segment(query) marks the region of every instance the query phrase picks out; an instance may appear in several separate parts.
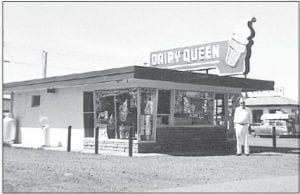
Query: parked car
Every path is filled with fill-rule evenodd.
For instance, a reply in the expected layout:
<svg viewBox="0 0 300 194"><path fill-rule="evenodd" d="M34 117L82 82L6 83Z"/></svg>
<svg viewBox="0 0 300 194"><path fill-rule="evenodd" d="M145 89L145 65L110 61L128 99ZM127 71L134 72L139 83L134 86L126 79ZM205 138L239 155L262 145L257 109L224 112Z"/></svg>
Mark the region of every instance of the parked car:
<svg viewBox="0 0 300 194"><path fill-rule="evenodd" d="M254 136L256 136L255 133L256 126L257 127L263 125L260 123L252 123L250 129L249 133Z"/></svg>
<svg viewBox="0 0 300 194"><path fill-rule="evenodd" d="M253 125L251 126L252 134L255 136L261 136L259 137L268 136L272 136L273 134L273 125L275 128L276 136L282 136L295 135L295 127L294 127L292 122L286 114L263 114L261 118L262 119L262 123L259 125Z"/></svg>

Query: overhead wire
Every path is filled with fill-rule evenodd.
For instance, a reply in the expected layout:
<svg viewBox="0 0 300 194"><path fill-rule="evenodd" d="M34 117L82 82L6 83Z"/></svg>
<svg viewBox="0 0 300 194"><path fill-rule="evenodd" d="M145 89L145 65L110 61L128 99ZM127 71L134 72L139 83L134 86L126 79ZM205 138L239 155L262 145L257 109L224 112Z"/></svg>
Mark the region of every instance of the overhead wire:
<svg viewBox="0 0 300 194"><path fill-rule="evenodd" d="M4 64L12 64L10 63L16 64L20 64L34 66L32 65L36 66L39 66L40 64L29 63L16 61L7 60L9 61L4 61Z"/></svg>
<svg viewBox="0 0 300 194"><path fill-rule="evenodd" d="M9 49L7 48L9 47L11 49L16 48L13 50L17 50L16 49L23 54L23 55L25 59L26 57L28 61L28 54L24 54L30 52L30 53L35 55L38 54L38 49L32 50L33 47L32 47L28 45L18 46L11 44L11 41L9 45L8 47L7 45L7 43L5 47L6 53ZM5 64L11 63L16 64L29 65L34 66L38 66L42 64L43 63L39 64L35 62L34 63L30 62L24 62L12 60L5 58L4 60ZM86 71L86 69L70 67L61 65L57 65L49 64L48 62L48 67L58 67L62 69L66 69L80 71ZM62 58L66 58L70 57L66 55L74 55L71 50L69 53L69 54L65 52L64 54L61 54L61 52L57 53L51 52L50 56L52 56L54 55L56 59L59 58L64 59ZM32 60L42 60L42 57L38 57L40 58L29 58ZM23 50L25 52L22 52ZM28 48L25 48L26 47ZM31 49L28 49L29 48ZM78 54L77 55L78 57Z"/></svg>
<svg viewBox="0 0 300 194"><path fill-rule="evenodd" d="M85 69L77 68L64 66L56 65L52 65L48 63L48 67L47 65L48 68L51 67L49 68L54 67L58 67L62 69L76 70L85 71L87 70ZM10 61L8 62L3 63L6 64L19 64L33 66L41 66L41 64L30 63L15 61Z"/></svg>
<svg viewBox="0 0 300 194"><path fill-rule="evenodd" d="M95 55L92 57L84 57L84 55L89 55L89 53L82 52L79 50L66 50L61 48L57 48L55 49L50 49L48 50L49 54L48 57L51 56L55 56L54 60L58 58L62 59L72 57L72 59L79 56L81 58L88 58L89 62L89 64L95 64L100 62L96 59L100 56ZM42 53L40 47L36 46L9 41L5 41L4 43L5 47L4 48L4 52L6 51L5 50L11 53L14 52L10 50L17 50L17 51L22 53L23 57L24 55L27 60L29 55L36 55L40 53ZM64 69L84 71L86 71L86 69L70 67L68 67L61 65L52 65L48 63L48 66L52 66L58 67ZM21 64L28 65L42 65L40 64L36 64L36 62L32 63L29 63L17 61L11 61L11 63ZM29 61L30 60L42 60L42 58L41 57L35 58L30 57ZM95 69L95 67L90 67L92 68L86 68L89 69ZM6 59L4 60L8 60L10 59Z"/></svg>

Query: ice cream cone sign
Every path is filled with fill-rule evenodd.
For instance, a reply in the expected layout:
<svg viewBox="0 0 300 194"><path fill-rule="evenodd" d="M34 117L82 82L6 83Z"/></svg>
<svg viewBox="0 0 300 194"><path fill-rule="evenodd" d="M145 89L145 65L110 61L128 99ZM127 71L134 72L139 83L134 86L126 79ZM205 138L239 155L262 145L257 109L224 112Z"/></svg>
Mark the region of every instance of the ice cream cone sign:
<svg viewBox="0 0 300 194"><path fill-rule="evenodd" d="M239 61L241 58L246 60L247 44L248 46L249 41L251 41L254 36L252 38L251 36L254 32L254 31L251 24L251 28L249 27L249 23L252 23L256 21L256 17L254 17L245 20L235 28L230 41L229 42L226 56L225 60L226 64L227 64L232 67L236 67L239 63ZM240 61L241 64L244 61Z"/></svg>
<svg viewBox="0 0 300 194"><path fill-rule="evenodd" d="M256 19L254 16L253 18L249 18L243 21L243 22L236 26L232 35L232 40L233 38L236 42L237 41L242 44L248 44L249 40L248 39L251 35L251 30L248 25L248 22L255 22L256 20Z"/></svg>
<svg viewBox="0 0 300 194"><path fill-rule="evenodd" d="M234 28L232 35L229 40L223 41L206 43L198 45L152 52L150 55L150 65L154 67L170 69L174 69L184 71L194 71L214 69L218 69L220 75L231 75L242 74L246 75L250 71L249 65L249 61L251 54L251 47L253 44L253 40L255 33L252 24L257 21L255 17L249 17L241 23Z"/></svg>

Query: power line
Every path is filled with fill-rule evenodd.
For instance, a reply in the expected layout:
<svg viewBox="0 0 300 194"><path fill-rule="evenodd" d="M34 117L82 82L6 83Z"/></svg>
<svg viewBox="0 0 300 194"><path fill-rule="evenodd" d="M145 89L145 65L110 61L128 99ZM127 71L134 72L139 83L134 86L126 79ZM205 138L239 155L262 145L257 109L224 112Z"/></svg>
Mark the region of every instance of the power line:
<svg viewBox="0 0 300 194"><path fill-rule="evenodd" d="M16 64L20 64L32 66L37 66L41 64L39 64L29 63L16 61L6 60L3 61L5 65L6 64L11 63Z"/></svg>
<svg viewBox="0 0 300 194"><path fill-rule="evenodd" d="M9 64L7 63L15 64L19 64L33 66L41 66L41 64L28 63L24 62L15 61L7 60L2 61L5 63L3 64ZM64 66L58 65L51 65L50 63L50 66L48 64L48 67L59 67L59 68L64 69L75 70L86 71L86 69L77 68Z"/></svg>
<svg viewBox="0 0 300 194"><path fill-rule="evenodd" d="M35 53L39 53L41 49L41 47L35 46L35 47L31 45L25 44L16 43L11 41L7 42L8 41L4 42L5 46L4 51L7 50L14 49L12 48L17 48L17 50L21 50L27 52ZM78 56L78 54L85 55L91 55L93 54L91 53L87 53L83 52L80 50L66 50L65 48L59 47L61 48L52 49L48 48L47 50L52 53L50 54L52 55L61 56L72 55L70 56L74 55ZM93 55L93 56L97 57L97 55ZM9 46L6 45L8 44ZM22 53L24 53L23 51Z"/></svg>
<svg viewBox="0 0 300 194"><path fill-rule="evenodd" d="M40 66L43 62L42 57L36 58L34 58L30 57L30 56L39 54L38 53L38 49L40 51L37 46L27 45L29 44L24 44L16 42L9 41L8 43L7 41L3 43L5 44L4 50L9 53L14 52L11 50L17 50L17 52L22 52L22 55L26 58L30 58L34 60L39 60L39 62L30 63L26 62L10 60L6 60L3 62L8 63L21 64L31 66ZM57 58L68 60L68 58L73 59L74 59L74 55L75 56L83 58L86 62L86 57L83 55L90 55L93 53L85 53L79 50L70 50L56 49L54 50L50 49L51 55L56 57L51 59L50 58L49 63L50 67L58 67L64 69L74 70L81 71L86 71L86 69L76 68L72 67L68 67L60 65L55 65L51 64L51 61L57 61ZM96 59L100 56L94 55L93 56L95 57L88 57L88 58L91 63L100 62ZM31 53L33 54L27 54L29 53L27 52Z"/></svg>

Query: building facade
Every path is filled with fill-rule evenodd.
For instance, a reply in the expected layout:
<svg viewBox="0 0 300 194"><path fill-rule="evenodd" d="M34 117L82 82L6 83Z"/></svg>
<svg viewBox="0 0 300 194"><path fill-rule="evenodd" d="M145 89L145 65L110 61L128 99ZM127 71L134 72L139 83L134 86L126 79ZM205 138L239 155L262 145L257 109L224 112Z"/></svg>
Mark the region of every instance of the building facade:
<svg viewBox="0 0 300 194"><path fill-rule="evenodd" d="M23 144L43 145L45 134L41 128L46 124L50 127L49 135L50 146L67 146L67 127L72 125L72 134L71 147L77 149L94 149L95 143L95 128L99 126L99 150L128 151L128 143L129 131L133 130L133 152L158 152L182 150L223 150L229 148L234 138L233 121L233 113L242 92L261 90L272 90L275 82L269 81L204 74L137 66L132 66L107 70L18 82L4 84L4 93L11 94L12 106L12 112L19 123L18 136L18 141Z"/></svg>

